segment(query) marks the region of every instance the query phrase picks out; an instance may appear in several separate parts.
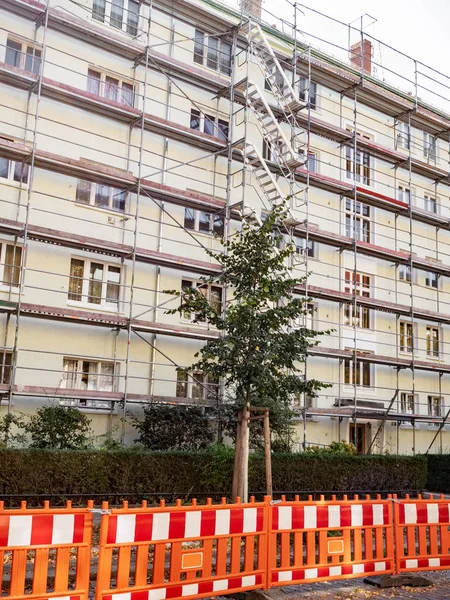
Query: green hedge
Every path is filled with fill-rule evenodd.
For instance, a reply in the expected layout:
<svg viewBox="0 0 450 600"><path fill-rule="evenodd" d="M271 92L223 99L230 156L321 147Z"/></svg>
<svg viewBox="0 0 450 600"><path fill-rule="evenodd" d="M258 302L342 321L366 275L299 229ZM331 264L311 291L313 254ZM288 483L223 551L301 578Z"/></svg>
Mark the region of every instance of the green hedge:
<svg viewBox="0 0 450 600"><path fill-rule="evenodd" d="M450 454L445 454L441 455L427 455L428 471L428 476L426 484L426 489L430 491L444 493L450 493Z"/></svg>
<svg viewBox="0 0 450 600"><path fill-rule="evenodd" d="M199 499L209 494L216 498L222 495L230 496L233 466L233 454L229 451L186 453L149 452L132 450L100 451L58 451L29 449L23 450L0 450L0 497L19 495L30 501L35 494L57 500L77 496L81 502L94 495L98 499L128 499L131 503L140 500L153 493L162 497L166 494L170 500L178 496L184 498L198 495ZM280 454L273 456L273 487L275 491L376 491L423 490L427 477L426 457L364 456L321 456ZM265 466L263 457L251 456L249 468L249 489L259 494L265 490ZM7 504L17 504L15 499Z"/></svg>

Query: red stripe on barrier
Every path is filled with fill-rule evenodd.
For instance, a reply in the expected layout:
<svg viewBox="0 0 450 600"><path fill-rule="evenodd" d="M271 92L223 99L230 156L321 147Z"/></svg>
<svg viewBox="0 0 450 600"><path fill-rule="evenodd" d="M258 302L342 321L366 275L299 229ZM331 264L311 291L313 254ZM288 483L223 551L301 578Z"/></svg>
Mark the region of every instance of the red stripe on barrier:
<svg viewBox="0 0 450 600"><path fill-rule="evenodd" d="M217 511L211 510L207 511L203 511L202 514L200 534L202 536L214 536L215 532L216 521L216 517Z"/></svg>
<svg viewBox="0 0 450 600"><path fill-rule="evenodd" d="M263 531L264 525L264 509L258 507L257 512L257 516L256 531L259 532Z"/></svg>
<svg viewBox="0 0 450 600"><path fill-rule="evenodd" d="M388 524L389 522L389 507L386 503L384 506L383 504L383 524Z"/></svg>
<svg viewBox="0 0 450 600"><path fill-rule="evenodd" d="M404 524L405 522L405 506L404 504L400 504L399 507L399 520L401 524Z"/></svg>
<svg viewBox="0 0 450 600"><path fill-rule="evenodd" d="M373 505L371 504L365 505L367 504L363 504L362 507L362 522L363 526L368 526L373 525Z"/></svg>
<svg viewBox="0 0 450 600"><path fill-rule="evenodd" d="M53 515L34 515L32 518L31 541L30 539L31 546L44 545L51 545L52 541L53 523Z"/></svg>
<svg viewBox="0 0 450 600"><path fill-rule="evenodd" d="M169 531L169 539L180 538L185 538L186 518L186 512L182 511L178 511L170 514Z"/></svg>
<svg viewBox="0 0 450 600"><path fill-rule="evenodd" d="M439 517L439 523L449 523L449 511L448 504L440 504L438 505Z"/></svg>
<svg viewBox="0 0 450 600"><path fill-rule="evenodd" d="M417 505L416 503L417 517L417 523L421 524L428 523L428 514L427 505L425 504L418 503Z"/></svg>
<svg viewBox="0 0 450 600"><path fill-rule="evenodd" d="M230 534L237 534L243 531L244 509L235 509L231 511L230 522Z"/></svg>
<svg viewBox="0 0 450 600"><path fill-rule="evenodd" d="M153 514L152 513L148 514L136 514L136 522L134 536L134 540L137 542L142 542L151 540L153 519Z"/></svg>
<svg viewBox="0 0 450 600"><path fill-rule="evenodd" d="M9 527L10 517L7 515L1 515L0 518L0 546L4 547L8 545Z"/></svg>
<svg viewBox="0 0 450 600"><path fill-rule="evenodd" d="M340 524L342 527L346 527L351 526L352 522L351 506L347 505L343 505L341 506L340 507Z"/></svg>
<svg viewBox="0 0 450 600"><path fill-rule="evenodd" d="M80 514L76 514L74 518L74 522L73 541L75 543L82 543L84 540L84 531L85 519L84 515Z"/></svg>
<svg viewBox="0 0 450 600"><path fill-rule="evenodd" d="M328 527L328 507L326 506L318 506L317 509L317 528L324 528Z"/></svg>
<svg viewBox="0 0 450 600"><path fill-rule="evenodd" d="M299 507L295 506L293 507L292 508L292 528L295 529L303 529L304 527L304 512L303 507Z"/></svg>
<svg viewBox="0 0 450 600"><path fill-rule="evenodd" d="M178 586L171 587L166 589L166 599L170 599L180 597L182 596L182 585L176 585Z"/></svg>
<svg viewBox="0 0 450 600"><path fill-rule="evenodd" d="M199 594L208 593L212 593L213 591L213 582L211 581L206 581L208 582L203 582L199 583L198 588L198 592Z"/></svg>
<svg viewBox="0 0 450 600"><path fill-rule="evenodd" d="M117 524L118 516L116 515L111 515L109 518L108 523L107 538L106 543L110 544L114 544L116 542L117 530Z"/></svg>
<svg viewBox="0 0 450 600"><path fill-rule="evenodd" d="M275 505L272 509L272 529L275 530L275 531L279 529L279 513L278 509ZM298 508L294 507L293 510L300 510L300 508ZM300 526L303 527L303 526L304 525Z"/></svg>

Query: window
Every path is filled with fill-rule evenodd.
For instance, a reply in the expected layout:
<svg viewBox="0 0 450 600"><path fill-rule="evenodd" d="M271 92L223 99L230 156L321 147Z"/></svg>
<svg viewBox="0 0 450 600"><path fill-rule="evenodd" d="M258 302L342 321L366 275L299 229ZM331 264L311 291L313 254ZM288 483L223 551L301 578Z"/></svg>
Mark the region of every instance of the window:
<svg viewBox="0 0 450 600"><path fill-rule="evenodd" d="M282 140L277 140L276 143L265 138L263 138L262 153L262 158L267 161L276 162L282 158L282 154L283 142Z"/></svg>
<svg viewBox="0 0 450 600"><path fill-rule="evenodd" d="M6 158L0 157L0 179L6 179L10 181L20 182L27 185L28 179L28 174L29 168L28 164L14 161L10 160ZM13 142L13 139L4 138L0 138L1 139L11 142Z"/></svg>
<svg viewBox="0 0 450 600"><path fill-rule="evenodd" d="M367 387L371 387L371 371L369 362L358 360L356 362L356 370L354 361L350 359L344 359L344 383L346 384Z"/></svg>
<svg viewBox="0 0 450 600"><path fill-rule="evenodd" d="M409 322L399 322L399 342L400 352L411 353L413 352L413 346L414 342L413 337L413 324Z"/></svg>
<svg viewBox="0 0 450 600"><path fill-rule="evenodd" d="M20 282L20 276L22 257L22 249L20 246L16 246L2 242L0 242L0 284L14 287L18 287Z"/></svg>
<svg viewBox="0 0 450 600"><path fill-rule="evenodd" d="M116 390L115 377L118 365L113 362L95 361L75 358L63 357L63 370L60 388L65 389L102 391L105 392L112 392Z"/></svg>
<svg viewBox="0 0 450 600"><path fill-rule="evenodd" d="M134 100L135 92L133 84L122 80L118 78L110 76L92 69L88 69L87 87L87 91L92 94L132 107L134 106Z"/></svg>
<svg viewBox="0 0 450 600"><path fill-rule="evenodd" d="M118 266L105 264L95 261L71 258L68 298L69 301L90 305L113 308L118 308L120 293L121 268Z"/></svg>
<svg viewBox="0 0 450 600"><path fill-rule="evenodd" d="M399 280L407 282L411 282L411 267L408 265L402 264L398 266L398 274Z"/></svg>
<svg viewBox="0 0 450 600"><path fill-rule="evenodd" d="M278 92L284 90L285 85L285 81L282 73L275 64L270 70L270 74L265 78L264 85L265 90Z"/></svg>
<svg viewBox="0 0 450 600"><path fill-rule="evenodd" d="M426 350L427 356L439 357L439 328L427 326L426 329Z"/></svg>
<svg viewBox="0 0 450 600"><path fill-rule="evenodd" d="M0 384L7 385L11 382L12 361L12 352L0 348Z"/></svg>
<svg viewBox="0 0 450 600"><path fill-rule="evenodd" d="M187 229L207 234L215 234L222 237L224 233L224 221L222 216L190 208L185 208L184 227Z"/></svg>
<svg viewBox="0 0 450 600"><path fill-rule="evenodd" d="M190 128L198 131L202 131L206 134L216 137L224 141L228 140L229 130L229 122L215 117L211 115L205 114L196 109L191 109L190 120Z"/></svg>
<svg viewBox="0 0 450 600"><path fill-rule="evenodd" d="M356 151L356 160L354 160L355 153L354 148L350 146L346 146L346 178L353 180L355 175L355 182L362 183L365 185L371 185L371 177L370 156L367 151ZM355 168L355 173L353 172Z"/></svg>
<svg viewBox="0 0 450 600"><path fill-rule="evenodd" d="M431 287L437 289L438 287L438 277L437 273L433 272L426 272L425 279L425 284L427 287Z"/></svg>
<svg viewBox="0 0 450 600"><path fill-rule="evenodd" d="M428 415L432 417L442 417L444 412L443 399L441 396L434 396L430 395L427 397L428 405Z"/></svg>
<svg viewBox="0 0 450 600"><path fill-rule="evenodd" d="M430 196L424 195L424 206L425 210L436 214L437 212L437 203L436 198Z"/></svg>
<svg viewBox="0 0 450 600"><path fill-rule="evenodd" d="M187 280L183 279L181 284L182 290L197 289L207 300L209 305L219 314L222 312L222 287L210 284L206 284L200 281ZM195 319L200 322L204 320L200 314L195 315L190 313L184 313L183 318L191 320Z"/></svg>
<svg viewBox="0 0 450 600"><path fill-rule="evenodd" d="M131 35L136 36L138 32L139 14L139 2L136 0L93 0L92 18L98 21L109 24L113 27L125 31Z"/></svg>
<svg viewBox="0 0 450 600"><path fill-rule="evenodd" d="M315 258L316 254L316 246L313 240L308 239L308 244L306 238L296 237L294 239L296 247L296 253L303 256L307 253L308 257ZM307 252L306 250L307 247Z"/></svg>
<svg viewBox="0 0 450 600"><path fill-rule="evenodd" d="M398 200L407 204L410 204L410 200L411 196L410 189L406 187L403 185L399 185L398 187L397 194L397 198Z"/></svg>
<svg viewBox="0 0 450 600"><path fill-rule="evenodd" d="M344 289L345 293L354 294L357 296L366 297L370 297L370 287L371 285L370 276L352 271L345 271L345 285ZM344 324L369 329L371 325L370 322L370 311L369 307L357 305L355 308L354 303L350 302L345 304L344 311Z"/></svg>
<svg viewBox="0 0 450 600"><path fill-rule="evenodd" d="M219 389L219 381L210 375L206 375L201 372L197 372L190 374L184 371L177 371L176 396L178 398L186 398L198 400L216 401Z"/></svg>
<svg viewBox="0 0 450 600"><path fill-rule="evenodd" d="M309 152L308 153L308 160L304 162L306 163L305 165L308 171L314 173L318 172L317 171L317 154L311 151ZM302 149L298 151L298 156L299 160L303 162L304 160L305 155L305 151Z"/></svg>
<svg viewBox="0 0 450 600"><path fill-rule="evenodd" d="M406 149L410 149L410 129L409 125L403 122L399 121L397 123L397 147Z"/></svg>
<svg viewBox="0 0 450 600"><path fill-rule="evenodd" d="M299 82L299 96L302 101L309 104L310 108L314 110L317 109L317 84L309 80L305 77L300 77Z"/></svg>
<svg viewBox="0 0 450 600"><path fill-rule="evenodd" d="M404 414L415 414L415 400L414 395L410 393L402 392L400 395L400 412Z"/></svg>
<svg viewBox="0 0 450 600"><path fill-rule="evenodd" d="M124 212L125 210L127 193L123 190L114 188L103 184L98 184L83 180L78 180L76 192L76 202L83 204L94 206L115 211Z"/></svg>
<svg viewBox="0 0 450 600"><path fill-rule="evenodd" d="M14 67L38 74L39 76L41 63L41 49L34 47L32 43L23 42L12 39L8 37L6 45L5 59L5 63Z"/></svg>
<svg viewBox="0 0 450 600"><path fill-rule="evenodd" d="M361 241L369 243L370 241L370 231L371 227L370 214L370 207L360 202L353 199L346 199L346 208L345 206L346 213L345 217L346 221L346 236Z"/></svg>
<svg viewBox="0 0 450 600"><path fill-rule="evenodd" d="M231 76L232 55L232 47L230 43L225 42L216 36L208 35L196 28L194 40L194 62L220 72L225 75Z"/></svg>
<svg viewBox="0 0 450 600"><path fill-rule="evenodd" d="M435 162L437 154L436 149L436 138L427 132L423 132L423 153L425 158L429 161Z"/></svg>

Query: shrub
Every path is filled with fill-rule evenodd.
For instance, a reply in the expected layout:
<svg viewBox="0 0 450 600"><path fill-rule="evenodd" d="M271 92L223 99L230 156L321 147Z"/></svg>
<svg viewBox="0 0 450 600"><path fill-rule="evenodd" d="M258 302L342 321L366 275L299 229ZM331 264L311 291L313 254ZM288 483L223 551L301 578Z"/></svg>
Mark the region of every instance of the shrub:
<svg viewBox="0 0 450 600"><path fill-rule="evenodd" d="M30 416L23 426L24 431L31 437L30 447L35 448L74 449L87 448L91 443L90 419L79 410L72 408L67 408L55 405L40 407L34 415Z"/></svg>
<svg viewBox="0 0 450 600"><path fill-rule="evenodd" d="M428 469L428 476L426 484L426 489L430 491L444 493L450 493L450 454L443 454L441 455L427 455Z"/></svg>

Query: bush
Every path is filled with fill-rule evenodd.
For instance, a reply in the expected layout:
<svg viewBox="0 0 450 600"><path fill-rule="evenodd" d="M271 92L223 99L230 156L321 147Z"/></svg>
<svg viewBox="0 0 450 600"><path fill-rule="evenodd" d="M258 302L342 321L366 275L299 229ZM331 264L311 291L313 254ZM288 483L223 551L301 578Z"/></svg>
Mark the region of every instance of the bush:
<svg viewBox="0 0 450 600"><path fill-rule="evenodd" d="M427 455L428 469L428 476L426 484L426 489L430 491L445 493L450 493L450 454L443 454L441 455Z"/></svg>
<svg viewBox="0 0 450 600"><path fill-rule="evenodd" d="M25 498L37 493L54 498L80 497L84 501L95 493L97 499L127 499L132 503L146 498L151 499L153 494L173 500L178 496L185 499L197 494L200 500L209 494L218 500L222 495L230 498L234 457L230 448L216 447L206 452L151 452L136 448L110 451L67 451L32 449L21 450L13 449L0 450L0 496L15 494ZM275 491L378 491L423 490L426 479L426 459L422 457L370 456L275 454L273 458L273 486ZM265 466L263 457L251 455L249 467L249 490L261 495L265 492Z"/></svg>
<svg viewBox="0 0 450 600"><path fill-rule="evenodd" d="M307 448L304 452L307 454L322 455L336 454L345 455L352 455L356 454L356 448L354 444L346 442L344 440L340 442L333 442L327 446L311 446Z"/></svg>
<svg viewBox="0 0 450 600"><path fill-rule="evenodd" d="M87 448L91 443L91 432L90 425L91 421L87 416L77 409L71 408L67 408L55 405L40 407L35 414L33 414L23 426L24 431L31 436L30 448L35 448L74 449Z"/></svg>

